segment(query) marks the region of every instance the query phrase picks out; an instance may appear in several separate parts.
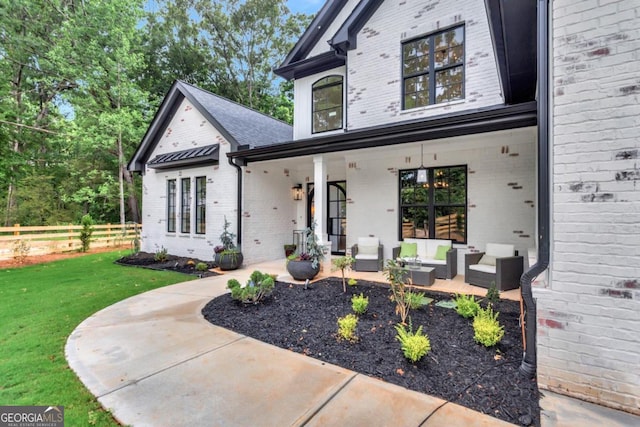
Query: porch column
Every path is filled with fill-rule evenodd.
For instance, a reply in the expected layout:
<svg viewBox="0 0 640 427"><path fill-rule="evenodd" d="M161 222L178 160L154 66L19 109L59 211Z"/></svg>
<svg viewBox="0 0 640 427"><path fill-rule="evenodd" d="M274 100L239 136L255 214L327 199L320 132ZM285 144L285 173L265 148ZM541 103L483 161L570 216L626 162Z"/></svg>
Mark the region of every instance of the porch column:
<svg viewBox="0 0 640 427"><path fill-rule="evenodd" d="M321 155L313 157L314 167L314 204L315 208L314 219L316 227L315 232L318 238L318 243L324 246L328 243L327 224L326 225L327 211L327 166L325 157Z"/></svg>

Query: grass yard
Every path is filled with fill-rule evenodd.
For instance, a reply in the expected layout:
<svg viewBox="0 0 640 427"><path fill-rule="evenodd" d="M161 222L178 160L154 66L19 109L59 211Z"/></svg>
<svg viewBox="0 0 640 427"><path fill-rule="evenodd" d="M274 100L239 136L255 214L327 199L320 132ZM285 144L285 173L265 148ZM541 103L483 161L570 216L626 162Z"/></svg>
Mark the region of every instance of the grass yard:
<svg viewBox="0 0 640 427"><path fill-rule="evenodd" d="M109 413L105 412L97 401L80 382L65 360L64 349L68 337L77 325L92 314L114 303L140 293L168 285L193 279L193 277L181 274L115 265L113 261L128 254L128 250L88 255L54 262L12 269L0 269L0 405L61 405L65 407L65 425L73 427L90 425L107 426L118 425Z"/></svg>

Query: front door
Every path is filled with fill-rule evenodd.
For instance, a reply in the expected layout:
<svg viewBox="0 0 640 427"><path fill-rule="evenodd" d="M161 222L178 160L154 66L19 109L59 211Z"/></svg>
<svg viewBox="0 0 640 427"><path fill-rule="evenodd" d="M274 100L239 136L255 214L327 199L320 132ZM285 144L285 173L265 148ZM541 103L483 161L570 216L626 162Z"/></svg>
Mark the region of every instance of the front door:
<svg viewBox="0 0 640 427"><path fill-rule="evenodd" d="M331 253L335 255L344 255L346 251L346 181L327 182L327 216L326 220L328 237L331 244ZM308 184L307 222L309 226L313 222L315 198L314 197L313 184Z"/></svg>

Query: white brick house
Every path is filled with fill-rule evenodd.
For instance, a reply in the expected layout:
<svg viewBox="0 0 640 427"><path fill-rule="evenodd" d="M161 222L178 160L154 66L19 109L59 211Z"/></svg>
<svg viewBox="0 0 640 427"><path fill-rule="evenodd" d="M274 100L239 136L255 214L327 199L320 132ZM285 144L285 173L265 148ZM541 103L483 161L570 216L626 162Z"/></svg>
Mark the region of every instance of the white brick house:
<svg viewBox="0 0 640 427"><path fill-rule="evenodd" d="M251 147L292 139L291 126L255 111L183 82L177 80L170 89L128 166L130 170L143 173L143 233L141 237L141 250L152 253L165 248L170 254L188 256L205 260L213 259L213 248L221 243L219 239L226 217L231 225L230 231L239 234L238 195L238 169L227 162L226 153L242 146Z"/></svg>
<svg viewBox="0 0 640 427"><path fill-rule="evenodd" d="M245 264L283 258L282 246L315 219L320 240L337 253L344 253L360 237L376 235L384 246L385 259L403 237L443 237L436 218L457 217L444 232L458 250L458 272L464 271L464 252L481 250L490 242L511 243L523 254L539 254L530 282L539 274L533 288L522 288L529 310L527 360L541 387L638 414L640 410L640 306L640 224L638 95L639 90L640 13L636 2L555 0L547 15L545 1L469 0L328 0L276 73L294 81L295 111L292 137L281 139L254 135L241 144L228 143L212 126L211 135L220 139L220 151L241 169L241 235ZM220 230L220 216L234 217L236 192L226 191L211 199L218 216L211 219L213 238L166 234L166 180L192 170L151 171L147 162L170 150L158 142L168 127L157 125L160 133L147 135L140 149L130 166L145 171L144 228L148 251L170 241L186 242L176 249L211 248ZM231 189L236 170L220 157L211 179L224 178ZM426 168L428 183L416 185L417 170ZM540 70L536 71L537 41L548 41L548 51L541 42ZM302 187L303 200L292 200L291 187Z"/></svg>

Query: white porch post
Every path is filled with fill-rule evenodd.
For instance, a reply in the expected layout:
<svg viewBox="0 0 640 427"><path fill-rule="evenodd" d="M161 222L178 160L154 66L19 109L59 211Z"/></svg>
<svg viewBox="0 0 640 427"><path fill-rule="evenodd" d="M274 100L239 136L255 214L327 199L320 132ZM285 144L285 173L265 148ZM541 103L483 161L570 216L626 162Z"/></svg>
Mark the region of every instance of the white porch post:
<svg viewBox="0 0 640 427"><path fill-rule="evenodd" d="M314 201L315 211L313 220L315 221L315 233L319 243L322 247L325 254L324 265L323 269L330 272L331 266L330 256L331 252L331 245L328 238L326 221L327 215L327 167L326 158L321 155L313 157L314 167Z"/></svg>

